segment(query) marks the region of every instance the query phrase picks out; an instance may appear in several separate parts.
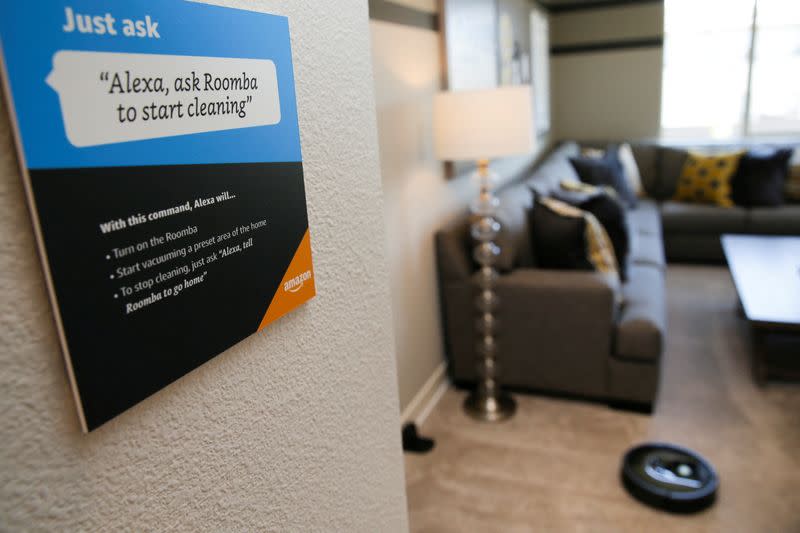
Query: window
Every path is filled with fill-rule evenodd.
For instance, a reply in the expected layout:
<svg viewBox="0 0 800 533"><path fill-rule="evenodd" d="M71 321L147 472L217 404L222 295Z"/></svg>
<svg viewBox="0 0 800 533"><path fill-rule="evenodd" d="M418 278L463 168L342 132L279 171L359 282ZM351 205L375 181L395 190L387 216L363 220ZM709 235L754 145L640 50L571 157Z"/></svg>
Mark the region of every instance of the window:
<svg viewBox="0 0 800 533"><path fill-rule="evenodd" d="M549 26L547 14L538 8L532 8L530 15L532 82L534 99L534 108L535 126L538 134L544 134L550 131L550 87L549 64Z"/></svg>
<svg viewBox="0 0 800 533"><path fill-rule="evenodd" d="M800 2L796 0L665 0L665 34L661 124L663 136L670 138L715 138L720 139L761 135L800 135Z"/></svg>

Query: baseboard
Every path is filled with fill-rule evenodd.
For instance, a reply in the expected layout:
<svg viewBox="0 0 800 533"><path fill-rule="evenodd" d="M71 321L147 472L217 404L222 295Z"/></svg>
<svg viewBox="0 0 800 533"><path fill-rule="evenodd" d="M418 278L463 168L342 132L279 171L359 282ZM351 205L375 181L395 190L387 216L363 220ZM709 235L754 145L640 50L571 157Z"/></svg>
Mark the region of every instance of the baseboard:
<svg viewBox="0 0 800 533"><path fill-rule="evenodd" d="M401 420L403 425L413 422L419 426L423 424L425 420L449 386L449 382L446 370L448 365L443 361L433 372L403 411L401 415Z"/></svg>

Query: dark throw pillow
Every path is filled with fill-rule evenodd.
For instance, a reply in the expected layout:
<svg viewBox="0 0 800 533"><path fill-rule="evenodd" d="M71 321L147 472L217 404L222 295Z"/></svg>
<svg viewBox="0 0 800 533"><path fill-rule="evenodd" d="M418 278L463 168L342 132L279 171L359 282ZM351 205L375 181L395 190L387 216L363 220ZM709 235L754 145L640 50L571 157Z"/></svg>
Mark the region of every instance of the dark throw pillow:
<svg viewBox="0 0 800 533"><path fill-rule="evenodd" d="M631 189L625 177L623 166L619 159L618 150L610 147L602 158L590 157L570 157L570 162L582 181L595 186L611 186L623 200L625 205L630 208L636 207L637 203L636 195Z"/></svg>
<svg viewBox="0 0 800 533"><path fill-rule="evenodd" d="M788 163L794 151L787 148L780 149L761 148L748 151L741 157L737 171L732 179L732 198L735 204L747 207L765 206L770 207L782 205L784 201L784 188L788 173Z"/></svg>
<svg viewBox="0 0 800 533"><path fill-rule="evenodd" d="M531 226L532 244L536 251L537 267L549 269L592 270L599 273L606 279L614 294L616 303L622 303L621 285L617 259L608 233L593 214L561 201L547 197L537 198L531 216Z"/></svg>
<svg viewBox="0 0 800 533"><path fill-rule="evenodd" d="M582 216L565 216L557 212L547 205L547 200L536 197L533 208L530 214L531 219L530 227L532 247L535 251L536 263L537 268L552 269L563 269L592 270L593 266L586 256L586 243L585 239L586 223Z"/></svg>
<svg viewBox="0 0 800 533"><path fill-rule="evenodd" d="M606 231L612 244L619 267L619 273L622 281L627 281L627 274L628 258L630 247L630 238L629 223L626 210L615 190L607 186L601 188L583 183L571 182L567 180L561 182L560 187L554 190L552 194L556 199L574 206L595 216Z"/></svg>
<svg viewBox="0 0 800 533"><path fill-rule="evenodd" d="M606 192L602 192L580 203L577 207L594 215L606 230L613 247L617 261L620 277L625 282L628 278L627 274L628 258L630 247L630 235L626 211L620 201Z"/></svg>

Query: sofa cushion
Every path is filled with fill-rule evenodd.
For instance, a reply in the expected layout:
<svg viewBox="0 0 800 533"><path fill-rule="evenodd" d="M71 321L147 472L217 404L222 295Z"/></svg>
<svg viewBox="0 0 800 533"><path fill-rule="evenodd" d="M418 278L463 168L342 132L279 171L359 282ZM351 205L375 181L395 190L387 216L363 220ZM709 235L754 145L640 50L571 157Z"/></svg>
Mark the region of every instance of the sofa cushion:
<svg viewBox="0 0 800 533"><path fill-rule="evenodd" d="M660 235L636 234L631 240L630 263L636 265L647 265L655 267L662 270L666 268L666 261L662 239Z"/></svg>
<svg viewBox="0 0 800 533"><path fill-rule="evenodd" d="M463 282L468 280L473 270L473 264L469 250L470 237L468 224L462 220L451 224L447 227L437 232L435 236L435 246L440 282Z"/></svg>
<svg viewBox="0 0 800 533"><path fill-rule="evenodd" d="M672 262L713 263L724 263L725 259L721 244L721 234L716 234L664 233L664 246L668 261Z"/></svg>
<svg viewBox="0 0 800 533"><path fill-rule="evenodd" d="M638 403L644 406L652 406L655 401L659 385L660 364L656 361L630 360L620 360L613 356L608 358L607 363L608 372L607 376L608 382L607 387L609 399Z"/></svg>
<svg viewBox="0 0 800 533"><path fill-rule="evenodd" d="M659 168L657 185L654 196L656 198L662 200L670 198L674 195L677 188L678 179L688 156L688 151L682 148L662 147L659 154Z"/></svg>
<svg viewBox="0 0 800 533"><path fill-rule="evenodd" d="M784 203L784 189L789 169L788 164L794 150L786 148L777 149L765 148L751 150L744 154L739 162L739 166L732 180L732 198L737 205L746 206L778 206Z"/></svg>
<svg viewBox="0 0 800 533"><path fill-rule="evenodd" d="M525 181L536 193L545 196L551 194L552 191L557 189L562 180L580 181L579 177L575 170L569 162L569 157L577 156L580 152L579 146L574 142L564 142L554 149L536 168L530 177Z"/></svg>
<svg viewBox="0 0 800 533"><path fill-rule="evenodd" d="M661 205L662 224L664 233L705 234L742 233L747 231L747 222L748 214L746 209L739 207L723 208L716 206L684 203L668 201Z"/></svg>
<svg viewBox="0 0 800 533"><path fill-rule="evenodd" d="M661 355L666 328L665 291L663 273L655 267L639 265L633 265L629 272L629 281L622 286L624 301L616 328L615 356L623 359L656 361Z"/></svg>
<svg viewBox="0 0 800 533"><path fill-rule="evenodd" d="M580 146L577 142L573 141L563 141L556 146L551 153L550 157L555 157L560 159L565 160L570 157L575 156L580 154Z"/></svg>
<svg viewBox="0 0 800 533"><path fill-rule="evenodd" d="M800 202L800 148L795 149L795 154L792 161L790 161L790 166L785 186L785 199L790 202Z"/></svg>
<svg viewBox="0 0 800 533"><path fill-rule="evenodd" d="M748 229L748 233L767 234L800 235L800 205L794 204L787 204L782 206L769 208L769 207L752 208L749 214Z"/></svg>
<svg viewBox="0 0 800 533"><path fill-rule="evenodd" d="M495 288L501 304L496 314L502 329L498 340L501 357L503 384L602 397L606 389L606 365L611 347L617 308L614 298L614 289L605 275L590 271L561 271L534 269L517 269L510 274L500 277ZM453 330L453 335L460 335L459 344L465 350L454 355L462 360L453 370L467 372L473 380L476 373L474 350L475 338L469 325L466 330ZM474 323L474 312L469 304L461 314L468 325ZM459 372L453 372L454 379L459 380Z"/></svg>
<svg viewBox="0 0 800 533"><path fill-rule="evenodd" d="M645 192L650 196L655 197L657 189L660 148L656 145L648 144L634 144L632 147L633 154L637 165Z"/></svg>
<svg viewBox="0 0 800 533"><path fill-rule="evenodd" d="M658 204L652 200L648 199L640 199L636 208L629 210L627 214L630 228L632 232L647 235L661 236L661 219Z"/></svg>

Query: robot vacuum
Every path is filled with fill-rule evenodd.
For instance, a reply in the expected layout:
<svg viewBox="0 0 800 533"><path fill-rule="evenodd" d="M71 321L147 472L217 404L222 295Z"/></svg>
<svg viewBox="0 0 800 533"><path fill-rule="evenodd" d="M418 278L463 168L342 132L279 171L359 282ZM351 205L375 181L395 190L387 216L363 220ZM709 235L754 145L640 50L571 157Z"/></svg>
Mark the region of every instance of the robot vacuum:
<svg viewBox="0 0 800 533"><path fill-rule="evenodd" d="M622 462L621 473L622 482L630 494L643 503L666 511L678 513L689 513L701 511L714 503L719 483L718 477L712 465L698 454L688 449L665 443L647 443L632 448L625 455Z"/></svg>

